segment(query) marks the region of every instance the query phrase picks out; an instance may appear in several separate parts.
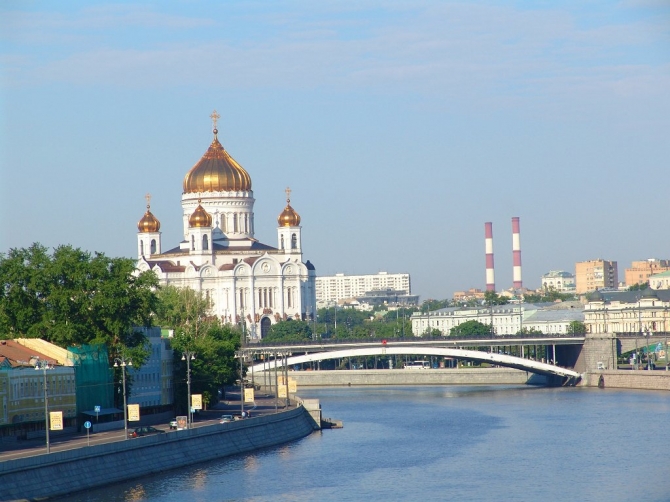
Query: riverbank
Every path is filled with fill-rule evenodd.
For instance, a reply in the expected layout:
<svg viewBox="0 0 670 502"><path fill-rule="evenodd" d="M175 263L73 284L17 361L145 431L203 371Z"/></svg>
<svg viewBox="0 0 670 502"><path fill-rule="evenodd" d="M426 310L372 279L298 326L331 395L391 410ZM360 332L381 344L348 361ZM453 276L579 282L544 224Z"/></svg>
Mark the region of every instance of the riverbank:
<svg viewBox="0 0 670 502"><path fill-rule="evenodd" d="M287 443L309 435L319 427L313 416L319 411L318 401L309 400L309 404L317 410L308 410L306 406L299 406L277 413L239 421L150 436L7 461L0 463L0 495L3 501L22 500L35 500L65 495L75 492L144 476L197 463L243 453Z"/></svg>
<svg viewBox="0 0 670 502"><path fill-rule="evenodd" d="M589 387L595 387L638 390L655 390L670 391L670 372L659 370L652 371L642 370L601 370L594 372L585 374L582 379L581 385Z"/></svg>

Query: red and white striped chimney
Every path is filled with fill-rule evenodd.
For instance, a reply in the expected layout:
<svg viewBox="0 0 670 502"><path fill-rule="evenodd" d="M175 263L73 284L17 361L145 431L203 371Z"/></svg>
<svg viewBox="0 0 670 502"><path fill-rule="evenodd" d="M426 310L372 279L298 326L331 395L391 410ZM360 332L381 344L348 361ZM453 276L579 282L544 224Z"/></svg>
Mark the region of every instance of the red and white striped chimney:
<svg viewBox="0 0 670 502"><path fill-rule="evenodd" d="M485 242L486 264L486 291L495 291L494 268L493 242L492 227L492 222L485 222Z"/></svg>
<svg viewBox="0 0 670 502"><path fill-rule="evenodd" d="M512 220L513 253L513 289L522 289L521 259L520 234L520 228L519 217L513 217Z"/></svg>

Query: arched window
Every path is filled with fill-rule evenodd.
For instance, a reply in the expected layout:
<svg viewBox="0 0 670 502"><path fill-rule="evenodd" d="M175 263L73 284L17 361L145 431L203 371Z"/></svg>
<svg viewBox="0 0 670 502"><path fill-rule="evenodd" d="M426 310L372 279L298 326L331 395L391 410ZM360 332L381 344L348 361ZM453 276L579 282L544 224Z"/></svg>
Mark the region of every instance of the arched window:
<svg viewBox="0 0 670 502"><path fill-rule="evenodd" d="M291 247L292 249L296 249L297 247L297 238L296 234L292 234L291 239Z"/></svg>
<svg viewBox="0 0 670 502"><path fill-rule="evenodd" d="M280 246L281 250L284 250L284 237L282 234L281 239L281 244Z"/></svg>
<svg viewBox="0 0 670 502"><path fill-rule="evenodd" d="M195 240L193 234L191 237L192 250L195 250Z"/></svg>
<svg viewBox="0 0 670 502"><path fill-rule="evenodd" d="M144 242L142 241L140 241L140 255L143 256L144 256Z"/></svg>
<svg viewBox="0 0 670 502"><path fill-rule="evenodd" d="M204 250L208 250L208 237L207 235L203 235L202 242L202 249Z"/></svg>
<svg viewBox="0 0 670 502"><path fill-rule="evenodd" d="M156 252L156 240L154 239L151 240L150 250L150 254L155 254Z"/></svg>
<svg viewBox="0 0 670 502"><path fill-rule="evenodd" d="M233 231L234 233L238 233L238 214L236 213L234 214L233 215Z"/></svg>

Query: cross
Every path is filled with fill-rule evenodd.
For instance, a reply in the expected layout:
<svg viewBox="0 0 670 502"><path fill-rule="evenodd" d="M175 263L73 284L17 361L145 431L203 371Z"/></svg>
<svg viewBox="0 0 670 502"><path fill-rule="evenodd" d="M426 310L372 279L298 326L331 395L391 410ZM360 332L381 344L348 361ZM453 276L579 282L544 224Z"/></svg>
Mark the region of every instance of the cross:
<svg viewBox="0 0 670 502"><path fill-rule="evenodd" d="M290 202L290 195L291 191L290 187L287 187L285 190L285 192L287 196L287 202Z"/></svg>
<svg viewBox="0 0 670 502"><path fill-rule="evenodd" d="M210 116L210 119L211 117L213 124L213 128L215 132L217 129L217 122L220 117L220 116L215 109Z"/></svg>
<svg viewBox="0 0 670 502"><path fill-rule="evenodd" d="M148 193L145 196L145 198L147 202L147 209L151 208L150 207L151 195L152 194Z"/></svg>

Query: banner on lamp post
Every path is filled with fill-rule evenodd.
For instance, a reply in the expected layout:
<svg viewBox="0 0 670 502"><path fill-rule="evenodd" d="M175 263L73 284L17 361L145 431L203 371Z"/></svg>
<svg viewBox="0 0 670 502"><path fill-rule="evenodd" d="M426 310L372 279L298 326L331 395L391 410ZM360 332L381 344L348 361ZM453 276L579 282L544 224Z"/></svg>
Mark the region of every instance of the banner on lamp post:
<svg viewBox="0 0 670 502"><path fill-rule="evenodd" d="M200 394L193 394L191 397L191 405L192 409L197 410L202 410L202 395Z"/></svg>
<svg viewBox="0 0 670 502"><path fill-rule="evenodd" d="M295 394L297 391L297 382L295 379L291 378L290 377L288 381L289 393L291 394Z"/></svg>
<svg viewBox="0 0 670 502"><path fill-rule="evenodd" d="M278 388L278 397L281 398L286 398L287 396L287 389L285 385L280 385Z"/></svg>
<svg viewBox="0 0 670 502"><path fill-rule="evenodd" d="M62 411L55 411L49 413L50 417L50 430L63 430L63 418Z"/></svg>
<svg viewBox="0 0 670 502"><path fill-rule="evenodd" d="M128 410L128 421L139 421L140 419L140 409L139 404L130 404L127 406Z"/></svg>
<svg viewBox="0 0 670 502"><path fill-rule="evenodd" d="M244 402L247 403L253 403L255 400L254 389L252 388L245 388L244 391Z"/></svg>

